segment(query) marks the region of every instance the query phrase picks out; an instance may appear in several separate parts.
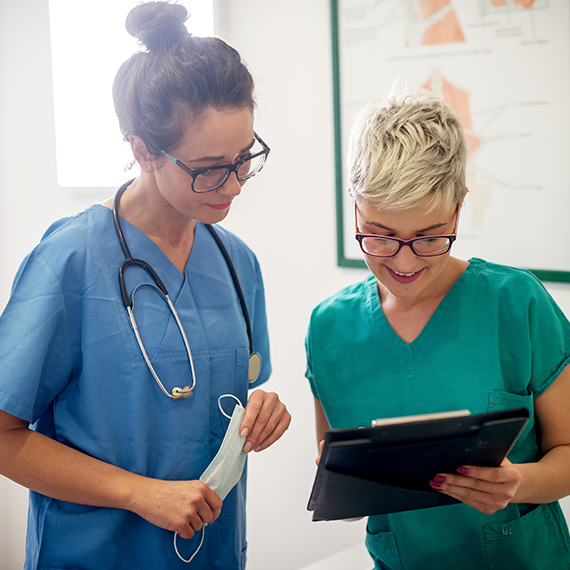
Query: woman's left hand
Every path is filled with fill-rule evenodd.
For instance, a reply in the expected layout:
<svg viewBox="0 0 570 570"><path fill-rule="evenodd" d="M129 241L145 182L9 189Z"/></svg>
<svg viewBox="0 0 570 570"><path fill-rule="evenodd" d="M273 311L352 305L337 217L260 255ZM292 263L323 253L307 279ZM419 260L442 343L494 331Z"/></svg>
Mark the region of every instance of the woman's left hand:
<svg viewBox="0 0 570 570"><path fill-rule="evenodd" d="M439 474L429 483L433 489L446 494L486 514L492 514L506 507L514 497L522 479L521 473L515 465L505 458L499 467L486 467L466 466L458 468L458 474Z"/></svg>
<svg viewBox="0 0 570 570"><path fill-rule="evenodd" d="M247 438L243 448L246 453L252 450L258 452L267 448L280 438L289 427L291 417L285 406L275 393L267 393L262 390L256 390L250 396L245 409L245 414L240 427L241 436Z"/></svg>

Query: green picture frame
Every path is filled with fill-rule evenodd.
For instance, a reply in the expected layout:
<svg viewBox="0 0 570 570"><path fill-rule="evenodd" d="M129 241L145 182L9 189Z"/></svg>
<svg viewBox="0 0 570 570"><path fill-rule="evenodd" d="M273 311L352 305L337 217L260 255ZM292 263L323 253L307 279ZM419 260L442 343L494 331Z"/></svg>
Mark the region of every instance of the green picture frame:
<svg viewBox="0 0 570 570"><path fill-rule="evenodd" d="M366 265L362 259L351 258L346 255L345 244L343 195L346 190L343 186L343 168L344 160L342 146L342 127L341 114L342 110L341 99L341 78L339 27L339 0L330 0L331 32L332 62L332 75L334 138L335 195L336 209L337 247L337 265L341 267L365 269ZM570 283L570 271L527 268L541 281L551 282ZM570 247L569 242L566 247Z"/></svg>

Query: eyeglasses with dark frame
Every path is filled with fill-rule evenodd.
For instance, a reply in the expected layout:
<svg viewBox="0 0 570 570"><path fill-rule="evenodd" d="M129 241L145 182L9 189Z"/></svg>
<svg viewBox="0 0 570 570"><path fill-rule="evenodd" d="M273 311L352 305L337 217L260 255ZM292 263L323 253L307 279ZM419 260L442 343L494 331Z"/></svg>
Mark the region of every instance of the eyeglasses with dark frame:
<svg viewBox="0 0 570 570"><path fill-rule="evenodd" d="M262 169L269 154L270 149L264 141L254 132L255 139L260 143L263 148L262 150L253 154L248 154L239 160L232 164L201 168L192 170L175 157L163 150L160 152L192 177L192 190L197 193L203 193L212 191L221 187L227 180L231 172L234 172L238 181L243 182L253 177Z"/></svg>
<svg viewBox="0 0 570 570"><path fill-rule="evenodd" d="M409 246L414 254L421 257L431 257L443 255L449 252L453 243L457 238L456 232L458 220L459 206L457 207L455 215L455 221L453 233L447 234L432 235L405 240L397 238L375 234L365 234L359 232L357 217L357 206L355 202L355 217L356 233L355 237L359 244L362 251L367 255L377 257L392 257L396 255L403 246Z"/></svg>

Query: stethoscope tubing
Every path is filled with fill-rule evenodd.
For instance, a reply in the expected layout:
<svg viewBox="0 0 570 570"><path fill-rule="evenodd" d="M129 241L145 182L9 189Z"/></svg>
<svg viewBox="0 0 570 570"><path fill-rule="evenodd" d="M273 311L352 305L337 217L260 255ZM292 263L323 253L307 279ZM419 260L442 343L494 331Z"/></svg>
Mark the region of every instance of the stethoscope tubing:
<svg viewBox="0 0 570 570"><path fill-rule="evenodd" d="M114 225L125 259L119 269L119 284L124 305L127 310L130 324L133 330L143 357L150 371L161 390L165 395L172 399L186 398L191 395L196 385L196 376L190 346L183 327L176 310L169 296L168 290L156 272L149 263L139 259L133 258L125 238L120 219L119 212L120 199L125 190L132 182L132 180L120 186L113 198L112 209ZM173 388L172 394L168 392L160 380L144 347L134 315L134 295L138 287L134 289L132 295L129 296L126 286L125 277L125 270L134 265L139 266L149 273L156 283L156 287L163 295L176 321L187 351L192 375L192 386L178 387ZM227 250L218 234L210 223L205 225L223 256L229 270L238 298L245 322L249 345L250 363L250 383L256 379L251 377L252 361L259 367L260 361L259 355L253 351L253 338L248 309L235 267Z"/></svg>
<svg viewBox="0 0 570 570"><path fill-rule="evenodd" d="M206 228L212 236L216 242L225 260L231 276L233 283L237 293L246 326L249 345L249 351L251 355L253 352L253 338L249 314L244 296L235 267L224 244L212 225L208 224L205 224Z"/></svg>

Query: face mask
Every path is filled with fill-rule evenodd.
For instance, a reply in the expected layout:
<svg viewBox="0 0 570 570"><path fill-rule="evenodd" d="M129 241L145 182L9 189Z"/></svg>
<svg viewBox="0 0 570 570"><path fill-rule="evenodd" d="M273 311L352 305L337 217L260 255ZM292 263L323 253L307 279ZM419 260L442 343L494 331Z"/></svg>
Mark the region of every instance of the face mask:
<svg viewBox="0 0 570 570"><path fill-rule="evenodd" d="M219 396L218 405L222 414L231 420L221 445L216 455L199 479L206 484L219 495L219 497L223 500L240 479L244 468L247 455L242 449L246 439L240 435L239 430L245 411L238 398L230 394ZM221 401L223 397L233 397L237 402L231 417L222 410ZM196 555L202 546L206 524L203 524L202 535L199 546L190 559L186 560L180 554L177 547L177 533L174 533L174 548L179 558L188 564Z"/></svg>
<svg viewBox="0 0 570 570"><path fill-rule="evenodd" d="M239 430L245 411L239 399L229 394L222 396L217 401L222 414L230 419L230 423L218 452L210 464L201 476L200 481L204 482L224 500L227 495L240 479L244 468L247 455L243 450L245 438L241 436ZM224 397L234 397L237 403L230 418L222 409L220 401Z"/></svg>

